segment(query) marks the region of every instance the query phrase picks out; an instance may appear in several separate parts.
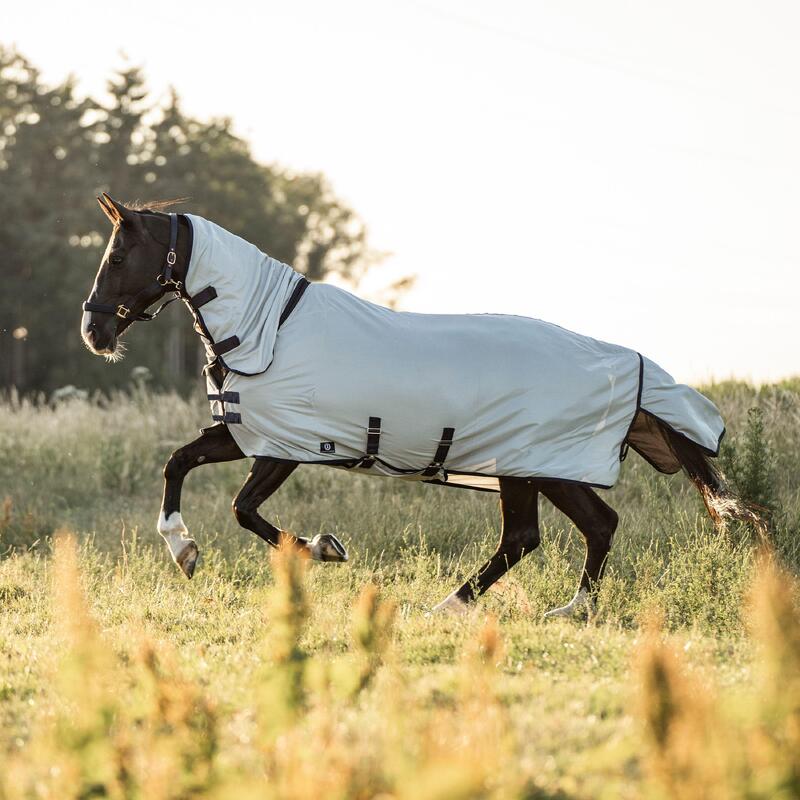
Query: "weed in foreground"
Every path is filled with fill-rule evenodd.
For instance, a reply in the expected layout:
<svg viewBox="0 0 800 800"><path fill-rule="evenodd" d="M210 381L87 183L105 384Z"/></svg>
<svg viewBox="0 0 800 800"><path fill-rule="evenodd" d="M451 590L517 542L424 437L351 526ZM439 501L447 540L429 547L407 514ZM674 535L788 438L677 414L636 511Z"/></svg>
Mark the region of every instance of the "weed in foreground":
<svg viewBox="0 0 800 800"><path fill-rule="evenodd" d="M701 680L690 675L676 651L663 641L658 625L652 626L639 655L640 711L649 742L645 758L651 793L657 797L680 798L745 798L777 800L800 797L800 617L796 606L798 587L796 579L777 564L772 554L762 554L750 601L752 632L760 647L759 678L754 695L733 697L724 706Z"/></svg>

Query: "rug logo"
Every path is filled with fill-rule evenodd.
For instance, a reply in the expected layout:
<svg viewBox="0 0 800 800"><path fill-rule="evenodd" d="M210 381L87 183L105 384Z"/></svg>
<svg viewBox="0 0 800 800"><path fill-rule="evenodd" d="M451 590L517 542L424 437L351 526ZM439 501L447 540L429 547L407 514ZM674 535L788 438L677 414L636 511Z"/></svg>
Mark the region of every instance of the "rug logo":
<svg viewBox="0 0 800 800"><path fill-rule="evenodd" d="M320 442L320 453L335 453L335 443L331 441Z"/></svg>

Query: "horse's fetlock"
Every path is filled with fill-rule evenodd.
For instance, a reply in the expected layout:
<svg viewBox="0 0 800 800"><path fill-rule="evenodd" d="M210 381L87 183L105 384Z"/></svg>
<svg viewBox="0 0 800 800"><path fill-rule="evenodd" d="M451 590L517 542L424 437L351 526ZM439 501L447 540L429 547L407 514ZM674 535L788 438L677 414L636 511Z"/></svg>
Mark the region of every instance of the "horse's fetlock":
<svg viewBox="0 0 800 800"><path fill-rule="evenodd" d="M162 510L160 513L157 525L158 532L163 536L174 534L183 535L188 534L188 529L183 520L180 511L173 511L166 513Z"/></svg>

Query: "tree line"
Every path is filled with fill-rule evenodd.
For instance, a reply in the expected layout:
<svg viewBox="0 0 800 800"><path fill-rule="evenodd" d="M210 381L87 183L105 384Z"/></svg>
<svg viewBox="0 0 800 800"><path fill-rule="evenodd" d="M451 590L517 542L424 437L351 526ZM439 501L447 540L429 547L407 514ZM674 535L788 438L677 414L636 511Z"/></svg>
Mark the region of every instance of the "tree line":
<svg viewBox="0 0 800 800"><path fill-rule="evenodd" d="M175 89L163 103L151 98L141 68L126 65L107 80L108 96L100 100L79 95L72 77L55 86L46 84L35 66L16 50L0 46L0 317L0 387L49 392L68 383L90 389L110 389L128 384L133 367L146 367L156 385L184 389L194 384L203 355L183 304L172 304L153 326L137 326L124 361L112 366L86 354L79 336L80 304L88 293L110 231L94 199L103 190L122 200L191 197L190 210L217 222L317 281L332 272L352 279L370 261L364 227L355 213L337 198L322 174L300 173L272 164L257 163L247 142L234 133L231 119L198 120L184 113Z"/></svg>

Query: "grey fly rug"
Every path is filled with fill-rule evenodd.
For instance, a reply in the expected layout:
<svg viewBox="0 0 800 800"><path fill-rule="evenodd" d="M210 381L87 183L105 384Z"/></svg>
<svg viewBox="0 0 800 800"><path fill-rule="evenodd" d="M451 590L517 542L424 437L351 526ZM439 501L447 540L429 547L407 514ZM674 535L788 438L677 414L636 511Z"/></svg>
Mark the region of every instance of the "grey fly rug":
<svg viewBox="0 0 800 800"><path fill-rule="evenodd" d="M323 284L309 285L300 274L210 221L187 214L192 227L192 247L185 287L210 359L217 359L229 370L222 386L208 385L214 420L225 422L244 455L335 466L383 475L495 490L500 476L551 478L609 488L615 483L628 443L665 473L680 468L657 421L697 443L708 453L716 456L725 427L716 406L694 389L676 382L658 365L630 349L589 338L536 319L505 315L434 315L396 312L363 300L339 288Z"/></svg>

